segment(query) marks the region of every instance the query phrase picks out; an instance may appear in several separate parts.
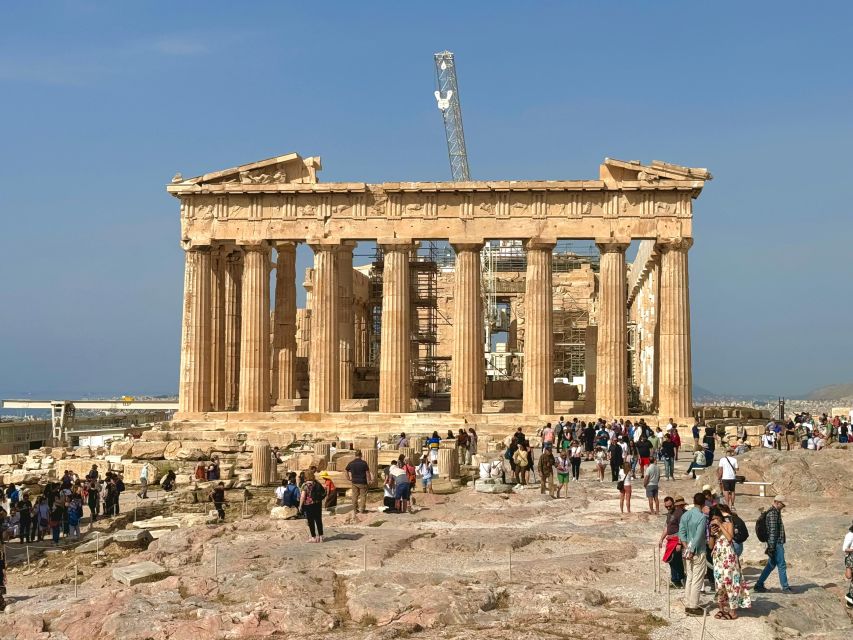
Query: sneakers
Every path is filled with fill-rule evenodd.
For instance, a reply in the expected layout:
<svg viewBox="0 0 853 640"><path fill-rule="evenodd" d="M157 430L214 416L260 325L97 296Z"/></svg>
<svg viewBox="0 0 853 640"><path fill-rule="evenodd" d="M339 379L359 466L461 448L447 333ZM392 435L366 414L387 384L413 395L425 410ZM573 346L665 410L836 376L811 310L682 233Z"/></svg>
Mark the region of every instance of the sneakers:
<svg viewBox="0 0 853 640"><path fill-rule="evenodd" d="M786 594L792 594L796 592L789 586L782 589L782 592Z"/></svg>
<svg viewBox="0 0 853 640"><path fill-rule="evenodd" d="M697 607L693 608L689 607L685 609L685 614L689 616L703 616L705 612L701 607Z"/></svg>
<svg viewBox="0 0 853 640"><path fill-rule="evenodd" d="M759 593L766 593L767 591L766 587L762 585L757 584L753 586L753 591Z"/></svg>

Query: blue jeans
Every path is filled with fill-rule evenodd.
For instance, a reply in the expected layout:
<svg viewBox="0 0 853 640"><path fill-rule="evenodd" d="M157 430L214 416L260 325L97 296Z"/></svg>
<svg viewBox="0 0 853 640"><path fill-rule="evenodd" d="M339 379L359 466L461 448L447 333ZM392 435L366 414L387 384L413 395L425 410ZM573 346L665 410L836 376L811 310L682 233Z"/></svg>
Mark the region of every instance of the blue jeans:
<svg viewBox="0 0 853 640"><path fill-rule="evenodd" d="M694 462L692 462L689 466L685 474L685 475L689 474L693 471L693 476L695 480L695 473L694 469L703 469L708 467L710 465L698 465Z"/></svg>
<svg viewBox="0 0 853 640"><path fill-rule="evenodd" d="M736 555L739 559L742 554L743 550L743 543L739 543L734 541L732 541L732 545L736 554Z"/></svg>
<svg viewBox="0 0 853 640"><path fill-rule="evenodd" d="M671 458L664 458L665 476L667 478L674 478L674 460Z"/></svg>
<svg viewBox="0 0 853 640"><path fill-rule="evenodd" d="M766 580L772 571L778 567L780 584L783 589L789 588L784 551L784 543L777 543L775 549L774 555L768 557L768 561L765 567L756 583L755 587L763 587Z"/></svg>

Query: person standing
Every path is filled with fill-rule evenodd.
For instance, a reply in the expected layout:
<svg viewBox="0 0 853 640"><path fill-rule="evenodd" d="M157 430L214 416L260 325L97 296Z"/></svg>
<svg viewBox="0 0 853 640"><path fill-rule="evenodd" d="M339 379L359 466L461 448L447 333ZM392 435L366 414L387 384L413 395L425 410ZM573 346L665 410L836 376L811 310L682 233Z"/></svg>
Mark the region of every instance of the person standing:
<svg viewBox="0 0 853 640"><path fill-rule="evenodd" d="M564 487L566 487L567 498L568 496L568 490L567 486L572 469L573 466L567 452L564 448L559 454L555 461L555 465L557 474L557 483L556 498L559 498Z"/></svg>
<svg viewBox="0 0 853 640"><path fill-rule="evenodd" d="M478 437L475 430L472 428L468 428L468 440L466 456L466 465L471 466L473 462L473 455L477 454L478 441Z"/></svg>
<svg viewBox="0 0 853 640"><path fill-rule="evenodd" d="M753 589L757 592L766 592L765 582L773 570L778 568L779 578L783 593L793 593L788 581L784 547L786 541L785 530L781 512L785 507L785 498L781 495L776 495L773 501L773 505L767 510L765 518L767 534L765 553L769 558Z"/></svg>
<svg viewBox="0 0 853 640"><path fill-rule="evenodd" d="M694 450L700 447L700 427L698 422L695 422L691 429L692 436L694 441Z"/></svg>
<svg viewBox="0 0 853 640"><path fill-rule="evenodd" d="M305 476L306 480L301 488L300 501L300 512L304 514L308 522L310 537L308 542L317 543L323 542L322 503L325 496L325 491L320 483L316 480L314 472L309 470Z"/></svg>
<svg viewBox="0 0 853 640"><path fill-rule="evenodd" d="M664 500L664 506L667 511L666 524L659 540L659 548L663 548L661 559L669 564L671 576L671 587L676 588L684 588L684 567L682 555L682 547L678 537L678 530L681 518L684 514L685 500L680 495L674 498L667 496Z"/></svg>
<svg viewBox="0 0 853 640"><path fill-rule="evenodd" d="M705 497L703 493L696 493L693 497L693 507L682 515L679 523L678 536L683 548L683 555L685 571L685 614L692 616L704 616L704 611L698 604L707 566L706 559L707 542L706 537L707 518L703 511Z"/></svg>
<svg viewBox="0 0 853 640"><path fill-rule="evenodd" d="M419 465L416 470L416 475L421 476L422 492L433 494L432 481L434 473L432 463L431 463L427 454L423 454L422 458Z"/></svg>
<svg viewBox="0 0 853 640"><path fill-rule="evenodd" d="M611 480L614 482L618 481L619 471L623 464L624 460L624 450L615 436L611 441L608 450L610 467L611 469Z"/></svg>
<svg viewBox="0 0 853 640"><path fill-rule="evenodd" d="M142 499L147 499L147 495L149 476L149 464L145 461L140 472L140 488L137 494L138 497Z"/></svg>
<svg viewBox="0 0 853 640"><path fill-rule="evenodd" d="M738 466L738 460L733 456L724 454L718 463L717 473L720 489L723 494L726 503L730 506L734 506L736 490L736 482Z"/></svg>
<svg viewBox="0 0 853 640"><path fill-rule="evenodd" d="M617 483L617 488L620 493L620 513L624 513L627 507L627 513L631 514L632 479L633 475L631 469L630 463L625 462L619 474L619 479Z"/></svg>
<svg viewBox="0 0 853 640"><path fill-rule="evenodd" d="M516 475L518 479L518 483L522 485L526 485L528 481L528 463L529 459L526 445L523 442L518 445L518 448L513 455L513 461L515 465Z"/></svg>
<svg viewBox="0 0 853 640"><path fill-rule="evenodd" d="M362 452L360 449L355 451L355 459L348 464L345 469L347 479L351 482L352 490L352 501L355 512L366 513L366 505L368 485L372 482L371 472L367 463L362 458ZM438 435L435 431L434 437Z"/></svg>
<svg viewBox="0 0 853 640"><path fill-rule="evenodd" d="M22 499L18 502L18 510L20 515L19 526L20 540L22 545L33 541L34 533L32 513L33 506L30 500L28 492L25 491L22 495Z"/></svg>
<svg viewBox="0 0 853 640"><path fill-rule="evenodd" d="M579 442L576 439L572 444L570 455L571 469L572 477L575 481L579 481L579 476L583 453L585 448L581 446Z"/></svg>
<svg viewBox="0 0 853 640"><path fill-rule="evenodd" d="M226 501L224 482L219 482L217 486L210 491L209 496L209 500L212 501L217 512L220 522L224 522L225 518L225 514L224 505Z"/></svg>
<svg viewBox="0 0 853 640"><path fill-rule="evenodd" d="M725 521L721 512L717 510L711 515L709 527L709 544L712 549L712 563L718 606L718 611L714 618L732 620L737 618L736 609L741 608L751 608L751 599L742 574L739 560L736 554L732 543L734 535L732 521Z"/></svg>
<svg viewBox="0 0 853 640"><path fill-rule="evenodd" d="M554 469L556 462L555 458L553 454L551 444L546 444L538 462L538 467L540 479L540 494L546 494L546 489L550 497L554 498L554 486L553 479Z"/></svg>
<svg viewBox="0 0 853 640"><path fill-rule="evenodd" d="M654 515L659 514L659 496L658 498L660 475L660 471L653 454L652 455L643 476L643 484L645 488L649 506L649 512Z"/></svg>
<svg viewBox="0 0 853 640"><path fill-rule="evenodd" d="M845 599L847 608L853 608L853 525L850 526L843 542L842 549L845 556L845 578L848 580L849 584Z"/></svg>
<svg viewBox="0 0 853 640"><path fill-rule="evenodd" d="M674 480L675 445L672 440L672 435L675 431L673 430L663 436L663 440L660 447L660 455L664 463L665 479Z"/></svg>

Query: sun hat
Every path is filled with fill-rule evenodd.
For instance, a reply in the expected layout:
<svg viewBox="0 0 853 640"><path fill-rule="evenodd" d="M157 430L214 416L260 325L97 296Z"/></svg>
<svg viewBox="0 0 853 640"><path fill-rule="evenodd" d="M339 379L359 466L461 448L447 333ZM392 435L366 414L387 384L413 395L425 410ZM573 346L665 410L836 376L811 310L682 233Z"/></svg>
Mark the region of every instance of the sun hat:
<svg viewBox="0 0 853 640"><path fill-rule="evenodd" d="M674 499L674 503L675 505L682 504L686 504L685 498L677 494Z"/></svg>
<svg viewBox="0 0 853 640"><path fill-rule="evenodd" d="M703 492L712 490L711 485L707 484L706 484L704 486L703 484L702 490Z"/></svg>
<svg viewBox="0 0 853 640"><path fill-rule="evenodd" d="M325 469L318 474L320 478L328 479L331 477L327 471Z"/></svg>
<svg viewBox="0 0 853 640"><path fill-rule="evenodd" d="M786 504L786 500L784 496L780 494L777 494L774 498L774 502L778 502L784 505Z"/></svg>

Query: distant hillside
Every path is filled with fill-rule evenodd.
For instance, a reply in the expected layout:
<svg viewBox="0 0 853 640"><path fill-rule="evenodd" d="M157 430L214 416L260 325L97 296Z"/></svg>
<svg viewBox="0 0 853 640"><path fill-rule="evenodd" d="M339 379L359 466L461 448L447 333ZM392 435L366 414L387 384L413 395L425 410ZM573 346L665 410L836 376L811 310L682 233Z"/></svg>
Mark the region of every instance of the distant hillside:
<svg viewBox="0 0 853 640"><path fill-rule="evenodd" d="M694 400L713 400L720 396L717 394L709 390L698 385L694 384L692 390Z"/></svg>
<svg viewBox="0 0 853 640"><path fill-rule="evenodd" d="M847 399L853 399L853 384L836 384L822 387L812 391L804 396L804 399L811 400L824 400Z"/></svg>

